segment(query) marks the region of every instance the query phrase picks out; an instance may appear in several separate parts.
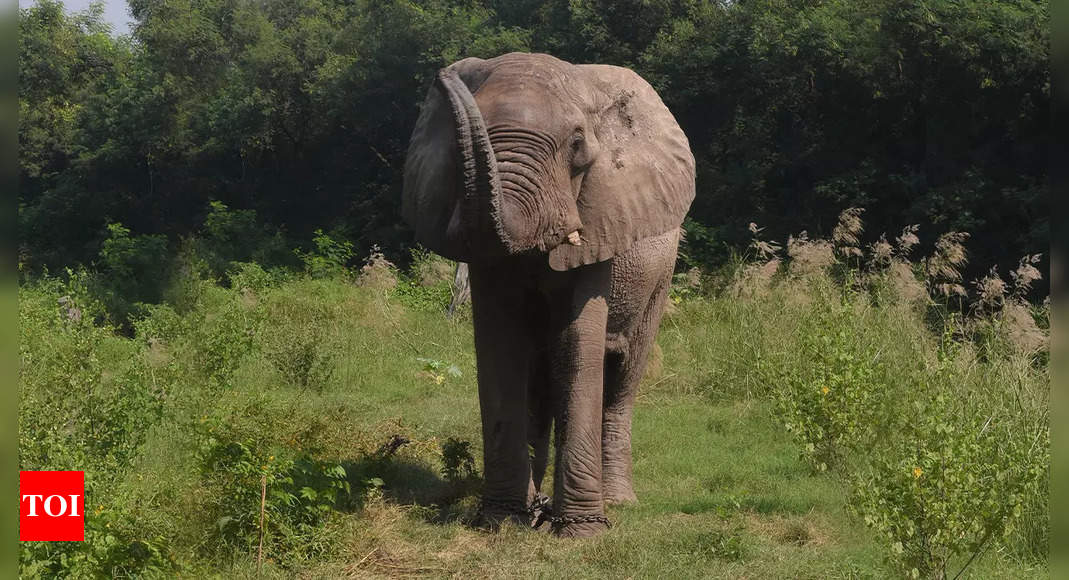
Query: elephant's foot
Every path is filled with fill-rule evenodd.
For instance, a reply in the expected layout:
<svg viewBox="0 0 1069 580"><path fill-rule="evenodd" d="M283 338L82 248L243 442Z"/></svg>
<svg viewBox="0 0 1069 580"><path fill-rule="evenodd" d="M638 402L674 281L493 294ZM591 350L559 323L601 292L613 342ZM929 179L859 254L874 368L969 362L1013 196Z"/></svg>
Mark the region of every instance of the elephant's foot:
<svg viewBox="0 0 1069 580"><path fill-rule="evenodd" d="M582 537L590 537L595 536L609 529L610 525L608 519L601 515L583 515L579 516L566 516L554 517L552 521L552 532L559 537L565 538Z"/></svg>
<svg viewBox="0 0 1069 580"><path fill-rule="evenodd" d="M531 527L533 523L531 516L524 513L502 512L496 512L484 511L479 513L474 523L476 527L492 532L496 532L500 530L503 525L508 522L519 527Z"/></svg>
<svg viewBox="0 0 1069 580"><path fill-rule="evenodd" d="M528 506L521 502L503 501L495 501L484 498L475 522L476 526L497 532L505 521L510 522L521 527L527 527L540 528L542 524L550 519L549 504L549 498L543 494L538 493Z"/></svg>
<svg viewBox="0 0 1069 580"><path fill-rule="evenodd" d="M637 502L637 497L630 485L610 488L606 486L603 496L604 502L608 505L615 505L628 504Z"/></svg>
<svg viewBox="0 0 1069 580"><path fill-rule="evenodd" d="M631 479L629 476L622 474L614 474L610 469L606 469L603 473L603 498L606 504L613 505L632 503L637 502L637 497L634 491Z"/></svg>

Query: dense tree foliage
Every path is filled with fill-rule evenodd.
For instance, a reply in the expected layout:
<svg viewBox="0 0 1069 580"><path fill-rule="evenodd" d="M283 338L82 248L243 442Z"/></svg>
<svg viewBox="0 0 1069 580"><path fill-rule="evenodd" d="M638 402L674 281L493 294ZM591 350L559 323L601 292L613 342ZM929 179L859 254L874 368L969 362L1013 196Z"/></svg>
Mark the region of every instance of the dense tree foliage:
<svg viewBox="0 0 1069 580"><path fill-rule="evenodd" d="M509 0L129 0L135 23L129 37L112 37L97 10L70 16L55 0L43 0L20 12L20 263L29 270L96 261L116 222L138 235L162 235L175 243L201 227L216 203L254 212L268 233L300 243L321 228L354 243L357 257L377 243L391 256L402 256L412 237L399 218L399 190L407 141L427 86L438 68L465 56L488 57L514 50L549 52L572 62L601 62L633 67L657 87L690 138L699 166L698 195L691 216L702 260L716 261L747 242L746 223L756 220L775 238L803 230L826 234L842 207L864 206L870 235L918 222L929 240L946 230L969 231L974 265L1013 264L1021 254L1045 251L1049 237L1045 186L1050 93L1048 3L1030 0L642 0Z"/></svg>

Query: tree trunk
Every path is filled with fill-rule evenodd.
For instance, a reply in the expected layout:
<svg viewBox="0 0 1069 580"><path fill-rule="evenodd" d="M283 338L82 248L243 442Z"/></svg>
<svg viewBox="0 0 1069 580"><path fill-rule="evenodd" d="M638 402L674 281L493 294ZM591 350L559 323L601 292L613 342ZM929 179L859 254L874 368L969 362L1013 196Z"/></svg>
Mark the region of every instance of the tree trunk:
<svg viewBox="0 0 1069 580"><path fill-rule="evenodd" d="M470 286L468 264L465 262L458 262L455 272L452 290L452 299L448 307L447 314L449 318L453 317L457 308L470 300L471 292Z"/></svg>

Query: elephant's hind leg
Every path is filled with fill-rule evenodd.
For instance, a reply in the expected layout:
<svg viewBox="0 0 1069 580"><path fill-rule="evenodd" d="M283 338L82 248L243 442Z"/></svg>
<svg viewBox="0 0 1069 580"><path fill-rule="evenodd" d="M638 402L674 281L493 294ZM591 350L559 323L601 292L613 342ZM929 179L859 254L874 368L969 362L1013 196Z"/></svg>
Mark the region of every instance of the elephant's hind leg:
<svg viewBox="0 0 1069 580"><path fill-rule="evenodd" d="M637 500L633 487L631 433L633 407L639 384L645 372L650 352L653 347L670 289L676 247L675 238L657 239L655 258L645 265L648 284L648 301L638 308L629 324L609 341L605 362L605 385L602 430L602 457L603 495L605 502L610 504L632 502Z"/></svg>
<svg viewBox="0 0 1069 580"><path fill-rule="evenodd" d="M635 396L646 367L649 353L653 345L663 306L663 299L659 304L656 294L651 302L645 323L646 328L637 333L627 353L617 355L609 354L606 359L606 386L602 428L603 496L606 502L610 504L633 502L637 499L633 488L631 434L632 414Z"/></svg>

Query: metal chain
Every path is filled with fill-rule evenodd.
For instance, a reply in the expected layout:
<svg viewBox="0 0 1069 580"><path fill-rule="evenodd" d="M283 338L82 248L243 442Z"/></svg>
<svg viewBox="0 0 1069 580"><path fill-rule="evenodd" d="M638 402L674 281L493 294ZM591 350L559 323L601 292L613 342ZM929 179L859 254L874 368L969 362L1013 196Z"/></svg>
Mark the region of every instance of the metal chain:
<svg viewBox="0 0 1069 580"><path fill-rule="evenodd" d="M488 508L497 514L534 518L533 527L537 528L547 521L556 528L564 525L582 523L601 523L611 528L611 523L605 516L593 514L566 516L553 516L550 498L544 494L538 492L529 505L524 505L523 501L481 498L479 507L477 512L480 517L484 516Z"/></svg>
<svg viewBox="0 0 1069 580"><path fill-rule="evenodd" d="M550 504L550 497L541 493L537 493L533 499L531 505L527 508L527 512L531 515L537 515L541 513L549 512L551 511Z"/></svg>
<svg viewBox="0 0 1069 580"><path fill-rule="evenodd" d="M589 515L563 516L558 516L550 518L555 528L564 525L578 523L602 523L611 529L611 522L604 515L587 514Z"/></svg>
<svg viewBox="0 0 1069 580"><path fill-rule="evenodd" d="M496 514L503 514L511 516L525 516L529 515L528 507L524 502L513 500L498 500L483 497L480 501L480 504L477 512L480 516L484 516L488 509Z"/></svg>
<svg viewBox="0 0 1069 580"><path fill-rule="evenodd" d="M514 500L501 500L482 498L477 512L481 520L488 510L499 515L527 518L533 528L538 528L544 523L550 520L551 513L550 498L545 494L537 493L530 504L526 505L522 502Z"/></svg>
<svg viewBox="0 0 1069 580"><path fill-rule="evenodd" d="M535 519L531 526L536 529L540 528L546 521L550 521L552 514L552 508L550 504L550 498L545 494L538 492L533 500L528 510L528 514Z"/></svg>

